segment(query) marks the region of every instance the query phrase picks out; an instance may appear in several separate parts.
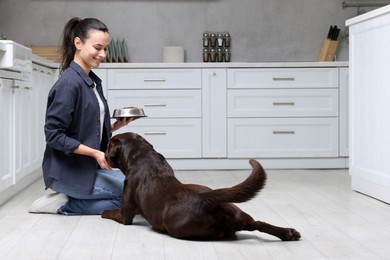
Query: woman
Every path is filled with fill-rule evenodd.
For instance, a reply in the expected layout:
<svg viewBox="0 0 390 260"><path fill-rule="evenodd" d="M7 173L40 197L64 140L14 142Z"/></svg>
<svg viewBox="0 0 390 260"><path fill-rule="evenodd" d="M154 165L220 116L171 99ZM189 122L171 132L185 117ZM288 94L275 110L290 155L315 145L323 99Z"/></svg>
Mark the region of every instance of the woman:
<svg viewBox="0 0 390 260"><path fill-rule="evenodd" d="M111 133L129 123L131 119L118 120L111 126L110 121L110 115L108 106L102 91L101 80L90 69L98 67L105 58L110 41L110 37L107 26L95 18L80 19L73 18L65 25L62 38L61 76L49 92L45 125L44 129L47 143L42 166L45 186L57 192L56 193L44 196L35 201L31 207L29 212L38 213L84 214L101 214L104 210L120 208L124 177L122 173L116 170L112 170L104 155Z"/></svg>

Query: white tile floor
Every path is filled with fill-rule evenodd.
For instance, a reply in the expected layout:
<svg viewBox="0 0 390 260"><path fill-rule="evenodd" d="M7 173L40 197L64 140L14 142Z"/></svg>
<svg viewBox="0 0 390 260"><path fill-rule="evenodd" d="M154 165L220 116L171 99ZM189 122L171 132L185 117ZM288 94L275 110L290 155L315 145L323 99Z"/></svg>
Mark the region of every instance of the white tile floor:
<svg viewBox="0 0 390 260"><path fill-rule="evenodd" d="M124 226L110 220L102 219L98 216L65 216L45 214L30 214L26 211L33 200L45 193L41 179L0 207L0 259L37 259L41 260L52 259L114 259L187 259L311 259L390 259L390 205L350 190L350 179L347 170L268 170L268 179L266 187L254 200L238 205L255 218L277 225L295 227L302 235L302 240L295 242L283 242L271 236L257 232L238 232L236 239L203 242L179 240L154 231L143 218L137 216L132 226ZM205 184L213 188L231 186L246 178L250 171L181 171L176 174L182 182Z"/></svg>

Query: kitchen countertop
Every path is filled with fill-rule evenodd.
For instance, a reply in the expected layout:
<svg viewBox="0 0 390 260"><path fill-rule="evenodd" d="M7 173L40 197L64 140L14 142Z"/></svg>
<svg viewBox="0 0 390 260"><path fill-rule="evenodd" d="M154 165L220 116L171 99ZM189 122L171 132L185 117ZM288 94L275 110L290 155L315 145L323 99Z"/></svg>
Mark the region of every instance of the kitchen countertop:
<svg viewBox="0 0 390 260"><path fill-rule="evenodd" d="M106 63L102 63L99 68L106 69L130 69L153 68L268 68L301 67L348 67L348 61L324 62L318 62L312 61L314 62L229 62L213 63L209 62L205 63L201 62L170 63ZM34 63L38 64L52 68L58 68L58 63L53 62L33 54L32 57Z"/></svg>

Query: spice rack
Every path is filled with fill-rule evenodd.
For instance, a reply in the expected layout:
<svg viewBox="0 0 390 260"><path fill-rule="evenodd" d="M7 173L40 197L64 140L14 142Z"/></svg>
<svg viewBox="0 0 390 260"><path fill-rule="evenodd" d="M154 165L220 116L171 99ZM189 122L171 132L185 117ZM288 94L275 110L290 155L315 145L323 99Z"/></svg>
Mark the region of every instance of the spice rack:
<svg viewBox="0 0 390 260"><path fill-rule="evenodd" d="M203 32L203 62L231 62L231 53L230 49L231 45L231 38L230 33L226 32Z"/></svg>

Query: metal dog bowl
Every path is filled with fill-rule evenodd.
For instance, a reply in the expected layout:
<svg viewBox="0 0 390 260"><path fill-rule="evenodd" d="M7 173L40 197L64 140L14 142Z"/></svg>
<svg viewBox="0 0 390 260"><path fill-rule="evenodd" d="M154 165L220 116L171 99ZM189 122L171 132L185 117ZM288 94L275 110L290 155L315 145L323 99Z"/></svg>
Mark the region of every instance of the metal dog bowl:
<svg viewBox="0 0 390 260"><path fill-rule="evenodd" d="M123 108L121 109L116 109L114 110L112 118L120 118L137 117L146 117L145 113L144 113L143 109L139 108Z"/></svg>

